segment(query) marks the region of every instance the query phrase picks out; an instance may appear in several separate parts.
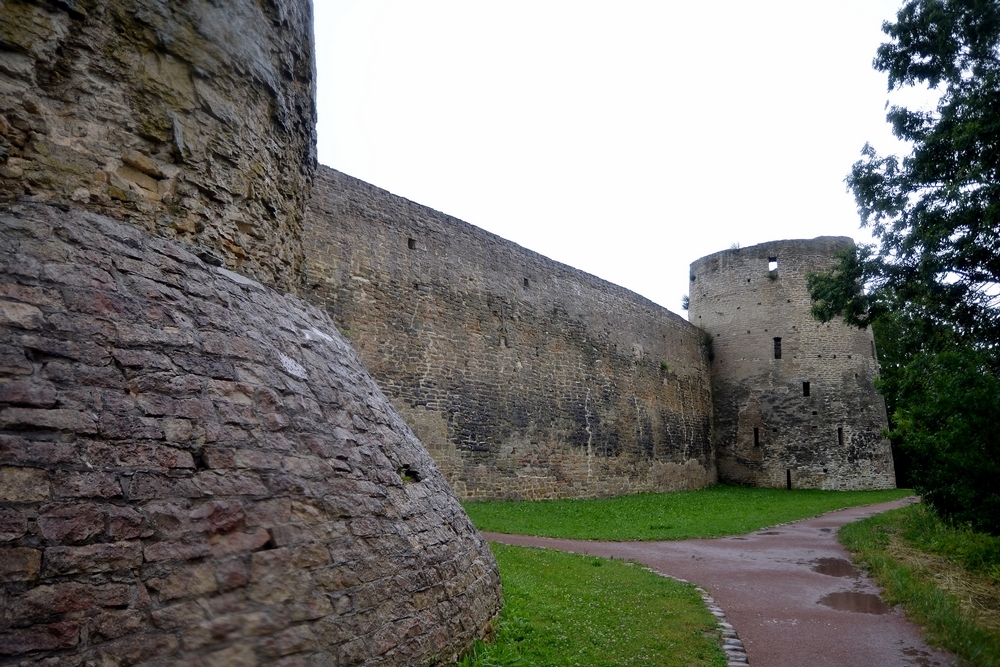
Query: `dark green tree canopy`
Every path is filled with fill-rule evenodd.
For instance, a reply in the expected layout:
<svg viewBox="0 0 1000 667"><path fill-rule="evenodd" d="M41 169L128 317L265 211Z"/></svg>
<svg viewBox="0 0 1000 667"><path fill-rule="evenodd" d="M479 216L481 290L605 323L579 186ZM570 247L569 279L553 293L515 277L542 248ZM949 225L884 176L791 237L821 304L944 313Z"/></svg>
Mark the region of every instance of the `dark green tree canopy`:
<svg viewBox="0 0 1000 667"><path fill-rule="evenodd" d="M974 340L978 346L992 346L1000 335L1000 2L993 0L911 0L899 11L896 23L885 23L882 30L892 39L879 48L873 67L888 74L889 90L911 85L926 85L942 92L936 111L927 112L892 106L887 116L897 137L914 145L911 154L901 160L894 156L882 157L868 144L846 180L857 201L863 227L871 226L879 247L861 247L850 257L845 257L838 272L813 279L816 316L826 319L841 313L851 323L865 327L885 311L903 311L925 334L928 329L947 329L946 339Z"/></svg>
<svg viewBox="0 0 1000 667"><path fill-rule="evenodd" d="M1000 535L1000 431L995 425L1000 403L1000 0L907 0L894 22L882 25L890 40L879 48L873 67L887 74L890 90L913 85L928 86L941 96L934 112L891 106L887 118L896 136L913 146L907 157L881 156L868 144L845 181L856 198L862 225L871 228L877 242L843 253L833 271L809 276L814 315L825 321L839 314L854 326L873 326L881 355L880 386L890 410L894 456L910 474L909 481L943 517Z"/></svg>

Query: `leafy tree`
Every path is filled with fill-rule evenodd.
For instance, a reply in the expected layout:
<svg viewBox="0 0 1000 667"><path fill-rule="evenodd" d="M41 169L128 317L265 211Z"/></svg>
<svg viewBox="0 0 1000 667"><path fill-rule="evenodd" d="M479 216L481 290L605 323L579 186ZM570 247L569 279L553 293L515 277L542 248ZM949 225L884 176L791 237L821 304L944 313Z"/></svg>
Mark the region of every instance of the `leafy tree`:
<svg viewBox="0 0 1000 667"><path fill-rule="evenodd" d="M891 436L901 441L910 455L910 474L917 483L925 501L945 516L976 529L1000 535L1000 495L997 491L1000 474L997 441L997 417L1000 413L1000 380L990 366L994 360L988 355L967 347L959 347L954 350L916 356L898 377L897 404Z"/></svg>
<svg viewBox="0 0 1000 667"><path fill-rule="evenodd" d="M992 426L1000 400L1000 138L1000 2L996 0L909 0L883 29L890 39L879 47L873 66L888 75L889 90L922 84L941 93L936 110L929 112L892 106L886 117L897 137L913 145L908 157L881 156L868 144L846 180L858 204L862 226L871 227L877 245L862 245L841 255L838 267L810 278L814 315L825 321L839 314L853 326L873 326L883 352L882 388L894 425L892 436L911 460L914 485L943 515L987 527L972 517L997 510L998 492L971 482L979 470L995 468L1000 451L1000 429ZM957 492L962 483L968 483L969 493ZM1000 530L996 519L989 530Z"/></svg>

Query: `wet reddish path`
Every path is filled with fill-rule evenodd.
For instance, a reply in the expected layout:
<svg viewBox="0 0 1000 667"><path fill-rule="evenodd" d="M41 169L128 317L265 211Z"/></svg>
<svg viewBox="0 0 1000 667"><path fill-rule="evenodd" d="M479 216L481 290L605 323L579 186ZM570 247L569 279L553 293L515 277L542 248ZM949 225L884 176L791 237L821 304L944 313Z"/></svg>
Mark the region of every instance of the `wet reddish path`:
<svg viewBox="0 0 1000 667"><path fill-rule="evenodd" d="M487 540L511 544L542 547L606 557L629 559L649 565L656 571L703 585L716 600L744 642L751 667L890 667L907 666L936 667L954 664L954 656L927 646L917 627L907 621L900 610L886 607L877 596L878 587L849 563L849 555L836 539L837 529L842 525L906 504L906 500L832 512L818 517L735 537L667 542L595 542L485 533Z"/></svg>

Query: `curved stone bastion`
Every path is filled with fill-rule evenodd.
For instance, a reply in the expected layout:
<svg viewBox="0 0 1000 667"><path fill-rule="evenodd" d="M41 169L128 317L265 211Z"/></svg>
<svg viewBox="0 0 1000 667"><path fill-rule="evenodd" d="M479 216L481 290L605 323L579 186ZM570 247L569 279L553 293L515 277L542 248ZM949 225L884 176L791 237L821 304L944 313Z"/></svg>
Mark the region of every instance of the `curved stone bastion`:
<svg viewBox="0 0 1000 667"><path fill-rule="evenodd" d="M225 269L208 266L184 247L93 213L24 204L0 213L0 639L0 665L85 665L424 664L434 658L448 659L485 633L499 606L500 584L495 561L429 456L366 373L359 357L320 310Z"/></svg>
<svg viewBox="0 0 1000 667"><path fill-rule="evenodd" d="M309 0L70 0L6 0L0 3L0 665L396 665L448 661L488 632L502 600L496 563L427 453L372 381L358 356L324 313L287 294L302 288L302 215L315 167L314 62Z"/></svg>

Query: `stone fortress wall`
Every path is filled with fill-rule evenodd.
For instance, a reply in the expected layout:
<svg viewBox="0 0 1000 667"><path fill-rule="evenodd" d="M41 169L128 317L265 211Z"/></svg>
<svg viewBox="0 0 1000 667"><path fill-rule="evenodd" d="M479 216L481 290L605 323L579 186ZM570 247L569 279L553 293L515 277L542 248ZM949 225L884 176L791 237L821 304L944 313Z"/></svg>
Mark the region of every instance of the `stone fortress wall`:
<svg viewBox="0 0 1000 667"><path fill-rule="evenodd" d="M311 12L308 0L73 1L7 0L0 4L0 665L408 665L450 660L488 632L502 600L497 565L434 463L376 385L326 313L282 291L300 291L302 272L301 219L315 164Z"/></svg>
<svg viewBox="0 0 1000 667"><path fill-rule="evenodd" d="M712 389L715 408L714 439L719 478L727 482L767 487L842 489L894 488L895 478L889 442L880 434L887 426L885 404L873 385L878 369L872 332L847 326L840 318L824 324L811 317L806 274L833 266L835 252L853 245L847 237L821 237L810 240L779 241L720 252L695 261L690 267L690 321L712 335Z"/></svg>
<svg viewBox="0 0 1000 667"><path fill-rule="evenodd" d="M701 332L677 315L629 291L549 259L468 224L328 168L318 168L304 228L309 297L326 308L357 349L376 380L427 447L457 494L464 498L527 498L586 497L699 488L716 482L710 431L711 417L710 370Z"/></svg>

